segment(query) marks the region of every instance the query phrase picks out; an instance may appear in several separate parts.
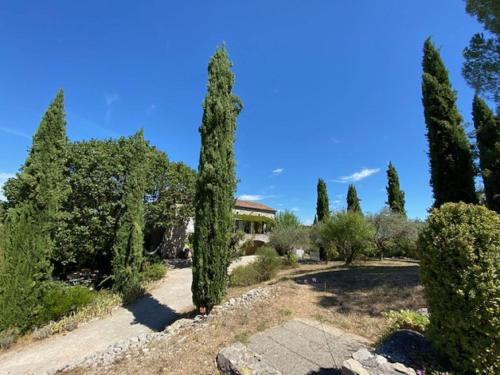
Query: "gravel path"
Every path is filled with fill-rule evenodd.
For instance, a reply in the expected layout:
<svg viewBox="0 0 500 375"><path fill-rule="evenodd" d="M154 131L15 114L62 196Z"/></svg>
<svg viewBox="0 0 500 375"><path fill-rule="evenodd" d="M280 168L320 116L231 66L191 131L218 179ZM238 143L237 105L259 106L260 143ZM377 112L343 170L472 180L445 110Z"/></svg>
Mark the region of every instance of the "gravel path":
<svg viewBox="0 0 500 375"><path fill-rule="evenodd" d="M191 291L192 272L190 268L179 269L169 270L166 277L149 295L142 298L130 305L118 308L110 316L92 321L83 325L71 332L54 336L42 341L35 342L23 347L18 347L4 353L0 354L0 375L35 374L44 374L85 357L91 354L105 349L112 344L141 334L163 330L166 326L174 321L183 313L193 309ZM252 262L255 257L243 257L230 267Z"/></svg>

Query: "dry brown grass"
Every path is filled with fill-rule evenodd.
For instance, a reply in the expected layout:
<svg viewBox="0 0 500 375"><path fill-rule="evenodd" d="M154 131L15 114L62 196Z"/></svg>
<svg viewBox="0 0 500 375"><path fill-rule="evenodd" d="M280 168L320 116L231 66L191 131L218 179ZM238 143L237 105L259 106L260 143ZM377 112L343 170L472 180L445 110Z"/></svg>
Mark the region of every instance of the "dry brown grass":
<svg viewBox="0 0 500 375"><path fill-rule="evenodd" d="M369 262L359 266L346 268L337 263L327 265L303 265L298 268L284 271L280 275L278 280L273 282L280 286L273 297L255 304L252 309L238 311L218 316L208 322L208 326L191 329L170 339L152 344L147 353L130 353L129 357L107 369L93 370L92 372L102 374L218 374L214 358L220 349L235 341L246 341L253 334L295 318L317 319L375 341L381 336L388 327L388 321L380 314L388 310L405 308L414 309L424 306L422 289L418 282L418 266L413 263L392 262ZM253 287L233 288L228 291L228 298L239 295ZM75 374L85 374L92 371L80 369L71 373Z"/></svg>

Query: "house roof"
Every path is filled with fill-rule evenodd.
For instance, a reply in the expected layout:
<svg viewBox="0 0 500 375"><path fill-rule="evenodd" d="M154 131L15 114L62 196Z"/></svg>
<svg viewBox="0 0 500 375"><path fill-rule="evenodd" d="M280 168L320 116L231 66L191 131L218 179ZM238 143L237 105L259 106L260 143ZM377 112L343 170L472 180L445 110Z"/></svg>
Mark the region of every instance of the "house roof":
<svg viewBox="0 0 500 375"><path fill-rule="evenodd" d="M235 208L255 210L265 211L273 213L277 212L276 211L275 209L271 207L261 203L250 201L241 200L237 199L235 203Z"/></svg>

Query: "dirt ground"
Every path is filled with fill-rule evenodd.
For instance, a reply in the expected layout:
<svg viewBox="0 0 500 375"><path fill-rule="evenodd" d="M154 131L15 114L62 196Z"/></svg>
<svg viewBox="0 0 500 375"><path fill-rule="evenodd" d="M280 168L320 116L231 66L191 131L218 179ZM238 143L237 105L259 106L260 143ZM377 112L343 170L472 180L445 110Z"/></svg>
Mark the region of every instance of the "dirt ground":
<svg viewBox="0 0 500 375"><path fill-rule="evenodd" d="M338 263L314 265L302 265L298 268L282 271L278 279L270 283L279 286L272 298L257 303L250 309L227 313L210 320L207 326L190 329L167 340L153 343L144 351L132 352L124 359L108 368L74 370L70 374L137 374L218 374L215 362L216 355L220 349L235 341L245 342L252 334L283 323L294 318L316 319L367 338L373 342L380 338L388 327L388 323L381 313L386 311L404 309L415 309L426 306L418 276L419 269L417 263L409 262L385 261L386 262L369 262L356 266L347 268ZM257 285L245 288L231 288L228 292L227 298L238 296Z"/></svg>

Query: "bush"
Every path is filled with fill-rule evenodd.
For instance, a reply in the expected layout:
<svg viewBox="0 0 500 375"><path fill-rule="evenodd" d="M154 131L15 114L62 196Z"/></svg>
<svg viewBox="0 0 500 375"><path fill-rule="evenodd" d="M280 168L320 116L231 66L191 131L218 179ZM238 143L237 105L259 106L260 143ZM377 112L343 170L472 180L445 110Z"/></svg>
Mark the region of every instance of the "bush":
<svg viewBox="0 0 500 375"><path fill-rule="evenodd" d="M391 311L383 314L390 322L391 326L388 333L391 333L401 329L408 329L424 333L429 323L429 318L426 316L416 311L412 310L402 310L398 311Z"/></svg>
<svg viewBox="0 0 500 375"><path fill-rule="evenodd" d="M41 325L50 321L55 321L63 317L92 302L96 294L97 293L83 286L68 286L61 282L48 282L46 284L42 298L42 308L37 320L38 320L37 324Z"/></svg>
<svg viewBox="0 0 500 375"><path fill-rule="evenodd" d="M428 220L428 225L420 234L418 243L421 260L421 278L424 285L430 316L430 324L428 330L428 337L438 350L448 358L453 366L463 372L490 373L500 373L500 363L497 358L500 351L500 281L498 277L500 270L500 215L481 206L459 203L449 203L433 211Z"/></svg>
<svg viewBox="0 0 500 375"><path fill-rule="evenodd" d="M257 258L255 262L245 266L236 267L231 274L230 279L231 286L248 286L272 279L277 273L281 264L281 261L275 249L265 246L257 250Z"/></svg>
<svg viewBox="0 0 500 375"><path fill-rule="evenodd" d="M368 254L371 250L371 243L374 232L373 228L365 219L361 214L351 211L337 213L326 221L322 227L321 238L321 242L327 246L327 248L333 247L342 258L346 264L350 264L359 256Z"/></svg>
<svg viewBox="0 0 500 375"><path fill-rule="evenodd" d="M143 279L147 282L150 281L156 281L162 279L166 274L167 270L165 264L161 263L145 263L144 266L142 274Z"/></svg>

